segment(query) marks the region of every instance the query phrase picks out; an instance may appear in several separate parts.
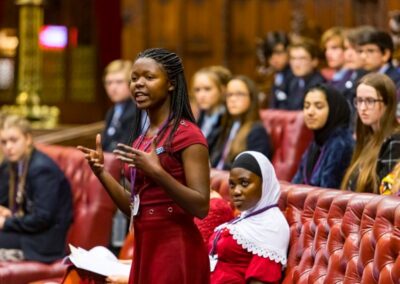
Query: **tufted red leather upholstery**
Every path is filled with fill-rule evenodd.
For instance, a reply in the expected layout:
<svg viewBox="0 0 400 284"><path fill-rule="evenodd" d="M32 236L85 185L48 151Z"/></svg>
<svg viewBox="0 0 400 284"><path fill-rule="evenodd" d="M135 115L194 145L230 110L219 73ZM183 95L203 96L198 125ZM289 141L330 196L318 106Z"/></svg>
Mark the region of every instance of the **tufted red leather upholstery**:
<svg viewBox="0 0 400 284"><path fill-rule="evenodd" d="M291 235L287 266L283 283L383 283L400 283L400 198L342 191L336 190L281 183L281 195L279 206L289 223ZM211 181L212 187L226 197L228 192L227 172L213 170Z"/></svg>
<svg viewBox="0 0 400 284"><path fill-rule="evenodd" d="M312 139L312 132L305 126L302 111L295 111L273 110L260 110L260 116L264 126L270 135L274 149L273 157L271 161L274 167L279 180L290 181L296 172L302 156Z"/></svg>
<svg viewBox="0 0 400 284"><path fill-rule="evenodd" d="M116 209L114 204L100 183L92 172L81 152L74 148L58 146L39 145L38 149L49 155L61 168L69 180L71 185L73 196L74 219L67 236L67 243L87 249L99 245L108 246L111 232L112 218ZM0 283L24 284L36 280L48 278L61 277L64 273L67 267L59 261L49 265L31 261L24 261L15 263L5 262L0 263ZM120 173L120 164L112 155L105 153L105 167L115 178L119 179Z"/></svg>

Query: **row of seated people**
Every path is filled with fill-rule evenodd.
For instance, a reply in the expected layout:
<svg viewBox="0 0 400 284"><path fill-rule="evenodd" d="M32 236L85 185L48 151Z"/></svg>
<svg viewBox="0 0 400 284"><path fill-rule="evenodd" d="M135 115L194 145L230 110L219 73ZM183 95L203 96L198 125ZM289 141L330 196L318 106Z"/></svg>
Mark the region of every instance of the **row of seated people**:
<svg viewBox="0 0 400 284"><path fill-rule="evenodd" d="M285 32L269 32L265 37L259 51L268 68L274 72L274 81L270 95L270 108L298 110L302 108L302 102L305 91L317 83L326 82L337 89L348 101L351 106L355 93L355 88L359 79L365 74L371 72L377 72L389 76L395 84L398 91L400 87L400 70L391 62L395 51L394 43L390 34L385 31L379 30L371 26L361 26L356 28L333 27L325 31L321 36L320 43L324 54L328 72L319 72L317 67L319 54L318 44L309 39L290 39ZM352 113L356 110L352 107Z"/></svg>
<svg viewBox="0 0 400 284"><path fill-rule="evenodd" d="M400 127L396 117L397 102L396 95L396 87L392 80L384 74L371 73L360 78L352 105L357 111L356 116L352 115L348 101L336 88L327 84L318 84L310 88L304 96L303 108L305 125L314 133L314 139L304 155L302 161L292 182L332 188L342 188L355 191L365 191L379 193L379 186L384 177L391 173L400 158ZM198 123L208 141L212 167L219 169L229 169L234 157L243 150L252 150L261 152L274 161L276 142L271 140L268 129L273 127L261 117L257 110L257 94L252 83L248 78L239 76L229 80L227 70L221 67L213 66L201 70L195 74L194 89L198 104L202 110ZM225 107L219 105L224 97L226 98ZM353 118L357 126L353 134ZM210 116L207 111L215 111ZM223 82L227 82L225 90Z"/></svg>

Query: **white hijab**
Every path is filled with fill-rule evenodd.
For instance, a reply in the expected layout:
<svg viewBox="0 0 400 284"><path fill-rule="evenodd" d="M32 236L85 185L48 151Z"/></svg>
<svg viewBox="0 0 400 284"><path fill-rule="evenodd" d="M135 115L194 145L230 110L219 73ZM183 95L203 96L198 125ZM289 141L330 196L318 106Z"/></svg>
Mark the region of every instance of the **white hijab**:
<svg viewBox="0 0 400 284"><path fill-rule="evenodd" d="M268 258L285 266L287 262L287 254L290 236L290 232L288 224L284 216L278 207L274 207L268 210L240 221L234 224L225 223L218 227L218 229L227 228L237 243L250 253L255 254L261 257ZM280 186L275 174L274 168L268 159L261 153L253 151L247 151L238 155L236 158L243 154L251 154L257 161L262 173L262 193L261 198L255 206L241 213L240 217L244 217L249 214L255 211L277 203L280 196Z"/></svg>

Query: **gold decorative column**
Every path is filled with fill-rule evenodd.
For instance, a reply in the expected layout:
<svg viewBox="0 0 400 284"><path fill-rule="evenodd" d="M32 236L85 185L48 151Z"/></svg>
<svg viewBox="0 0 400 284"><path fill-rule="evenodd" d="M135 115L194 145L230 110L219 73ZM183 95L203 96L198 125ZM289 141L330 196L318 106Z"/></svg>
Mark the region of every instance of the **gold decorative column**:
<svg viewBox="0 0 400 284"><path fill-rule="evenodd" d="M15 3L20 6L19 9L19 43L18 60L18 84L17 88L18 92L16 103L20 106L22 114L32 121L41 120L40 101L40 95L42 88L42 56L41 51L39 48L39 33L40 29L43 24L43 0L16 0Z"/></svg>

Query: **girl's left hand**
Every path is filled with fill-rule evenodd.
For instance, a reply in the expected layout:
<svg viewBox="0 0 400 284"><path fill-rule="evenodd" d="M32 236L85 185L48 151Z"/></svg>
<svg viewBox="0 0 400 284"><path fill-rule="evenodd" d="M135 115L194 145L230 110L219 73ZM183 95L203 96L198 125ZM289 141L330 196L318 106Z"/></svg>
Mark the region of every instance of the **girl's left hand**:
<svg viewBox="0 0 400 284"><path fill-rule="evenodd" d="M155 151L156 147L155 143L153 143L151 152L147 153L147 152L135 149L127 145L119 143L116 150L112 152L117 155L117 158L124 162L128 164L129 167L135 167L140 169L144 171L146 175L151 176L157 174L158 171L162 169L159 159Z"/></svg>

